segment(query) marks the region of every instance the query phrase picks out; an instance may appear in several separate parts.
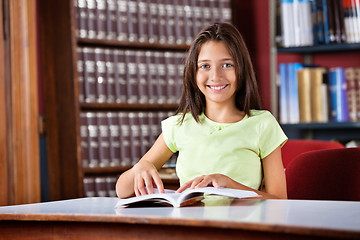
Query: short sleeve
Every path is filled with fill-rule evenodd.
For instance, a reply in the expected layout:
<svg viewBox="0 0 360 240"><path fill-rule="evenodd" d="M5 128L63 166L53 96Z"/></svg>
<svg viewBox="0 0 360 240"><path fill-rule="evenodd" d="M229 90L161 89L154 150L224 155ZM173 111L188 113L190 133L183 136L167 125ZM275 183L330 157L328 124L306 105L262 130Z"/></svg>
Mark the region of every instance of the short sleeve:
<svg viewBox="0 0 360 240"><path fill-rule="evenodd" d="M260 158L262 159L266 157L267 156L279 146L283 146L286 142L287 141L287 137L281 128L279 124L273 115L269 112L266 113L268 114L264 114L264 117L261 122L259 131L260 131L259 141L260 153Z"/></svg>
<svg viewBox="0 0 360 240"><path fill-rule="evenodd" d="M178 116L172 116L166 119L161 122L162 133L164 138L164 140L169 149L174 153L178 151L178 149L176 145L175 138L176 134L175 134L177 126L178 126Z"/></svg>

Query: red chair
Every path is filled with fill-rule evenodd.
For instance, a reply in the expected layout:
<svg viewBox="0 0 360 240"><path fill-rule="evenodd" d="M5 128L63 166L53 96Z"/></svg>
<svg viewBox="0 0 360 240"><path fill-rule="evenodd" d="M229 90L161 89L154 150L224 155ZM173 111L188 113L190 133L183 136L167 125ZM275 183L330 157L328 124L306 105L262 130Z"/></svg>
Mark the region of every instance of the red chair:
<svg viewBox="0 0 360 240"><path fill-rule="evenodd" d="M282 159L284 167L285 168L286 168L290 161L300 154L310 151L317 150L327 149L344 148L344 147L341 143L333 141L310 140L300 139L302 140L297 140L289 139L282 148Z"/></svg>
<svg viewBox="0 0 360 240"><path fill-rule="evenodd" d="M335 200L360 201L360 148L343 148L341 149L336 149L320 150L304 153L298 156L289 163L286 169L287 191L289 199L327 200Z"/></svg>

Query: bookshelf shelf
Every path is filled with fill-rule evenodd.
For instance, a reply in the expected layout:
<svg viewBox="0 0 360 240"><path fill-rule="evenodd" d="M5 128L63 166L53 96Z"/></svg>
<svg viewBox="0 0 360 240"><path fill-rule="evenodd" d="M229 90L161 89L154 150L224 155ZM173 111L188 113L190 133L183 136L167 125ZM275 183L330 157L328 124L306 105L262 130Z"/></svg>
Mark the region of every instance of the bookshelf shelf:
<svg viewBox="0 0 360 240"><path fill-rule="evenodd" d="M353 43L349 44L347 43L344 43L340 44L336 44L320 45L316 46L298 47L293 47L285 48L281 47L277 48L277 53L297 53L301 54L314 53L325 53L342 52L346 52L355 51L353 50L359 51L360 49L360 43Z"/></svg>
<svg viewBox="0 0 360 240"><path fill-rule="evenodd" d="M281 124L281 126L285 128L302 129L326 129L330 130L335 129L352 129L356 128L360 129L360 122L329 122L325 123L308 123L288 124Z"/></svg>
<svg viewBox="0 0 360 240"><path fill-rule="evenodd" d="M160 110L158 109L165 110L174 110L176 109L178 105L174 104L122 104L102 103L81 103L80 106L81 110L86 111L97 111L101 110L106 111L110 111L115 110L113 111L124 110L136 110L140 111L149 110Z"/></svg>
<svg viewBox="0 0 360 240"><path fill-rule="evenodd" d="M90 174L95 174L95 175L100 173L101 174L118 174L127 170L131 167L127 166L128 167L122 167L118 166L120 167L106 167L88 168L83 168L83 173L87 175L87 174L92 175Z"/></svg>
<svg viewBox="0 0 360 240"><path fill-rule="evenodd" d="M189 47L189 45L182 44L182 45L171 44L149 43L134 42L124 41L109 40L82 38L77 38L77 42L79 46L105 47L121 49L121 48L126 49L130 49L128 48L135 49L156 50L177 51L186 51Z"/></svg>
<svg viewBox="0 0 360 240"><path fill-rule="evenodd" d="M289 44L289 46L295 46L294 39L299 40L295 35L285 35L293 32L286 32L283 28L280 32L275 29L283 19L280 18L286 15L281 15L284 9L279 8L282 2L273 0L270 6L270 17L274 31L270 33L273 45L272 48L273 60L270 64L272 68L272 84L274 87L272 91L274 95L274 108L280 112L279 119L286 119L284 122L289 122L286 118L286 114L294 116L293 112L286 112L285 105L281 105L280 96L281 92L283 95L290 94L289 92L284 93L281 86L277 89L277 80L276 75L280 73L280 64L282 64L282 80L286 85L290 79L296 79L296 85L298 82L298 76L301 76L302 89L304 89L304 72L298 71L299 75L295 74L296 78L284 77L284 71L290 70L283 65L290 65L296 62L301 64L318 66L324 68L328 74L330 69L341 68L359 68L360 58L360 42L350 40L345 43L340 43L339 37L336 41L326 43L326 36L322 39L317 39L321 44L312 46L294 47L280 47L276 46L275 39L280 36L284 44ZM280 124L289 138L297 139L306 138L324 140L338 140L344 142L351 140L356 140L360 138L360 122L356 117L353 122L340 122L308 123L284 124L280 122ZM328 94L327 98L329 99L330 95L329 80L323 78L322 81ZM323 34L328 34L330 39L331 30L326 33L324 22ZM304 111L304 97L301 97L303 109ZM316 25L316 29L321 29L321 25ZM285 112L285 116L281 114L281 108ZM327 18L326 14L321 16ZM329 104L328 110L331 111ZM334 26L326 26L330 28ZM320 36L318 32L316 36ZM287 42L284 40L292 40ZM315 8L315 5L310 6ZM337 11L333 8L332 11Z"/></svg>
<svg viewBox="0 0 360 240"><path fill-rule="evenodd" d="M161 121L175 112L181 93L184 60L191 41L201 28L213 22L231 21L232 13L232 0L198 1L138 1L134 0L102 1L91 0L87 1L70 0L60 1L39 0L39 42L41 46L40 61L40 74L44 84L44 106L45 107L48 159L50 200L54 200L87 196L90 184L94 190L89 191L104 194L104 186L113 197L116 176L133 166L151 146L161 132ZM175 159L172 157L167 165L170 166ZM126 166L102 168L98 166Z"/></svg>

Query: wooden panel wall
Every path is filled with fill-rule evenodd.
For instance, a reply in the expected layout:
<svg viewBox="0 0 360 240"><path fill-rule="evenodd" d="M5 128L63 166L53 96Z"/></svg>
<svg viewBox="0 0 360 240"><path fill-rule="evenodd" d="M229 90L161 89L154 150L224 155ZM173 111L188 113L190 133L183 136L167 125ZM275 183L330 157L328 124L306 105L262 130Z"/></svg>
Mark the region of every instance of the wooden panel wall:
<svg viewBox="0 0 360 240"><path fill-rule="evenodd" d="M2 49L0 57L1 64L0 65L4 70L1 77L6 81L1 81L0 90L0 109L3 114L0 116L1 146L1 172L5 177L1 176L1 190L3 194L0 200L2 205L38 202L40 201L40 189L38 127L37 86L37 66L36 43L36 0L21 0L15 1L3 0L5 9L1 12L6 12L6 26L9 34L4 37L5 41L0 43ZM8 191L3 192L3 187Z"/></svg>

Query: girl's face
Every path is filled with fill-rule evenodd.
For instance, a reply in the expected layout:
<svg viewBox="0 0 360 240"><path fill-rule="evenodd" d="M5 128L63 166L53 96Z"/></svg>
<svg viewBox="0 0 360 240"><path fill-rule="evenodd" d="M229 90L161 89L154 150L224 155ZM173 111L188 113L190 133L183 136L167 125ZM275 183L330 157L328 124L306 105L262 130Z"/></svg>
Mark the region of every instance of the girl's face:
<svg viewBox="0 0 360 240"><path fill-rule="evenodd" d="M228 104L235 105L236 78L234 61L223 42L217 41L208 41L202 45L198 58L198 69L196 75L197 85L200 90L205 96L207 106L212 103L223 104Z"/></svg>

